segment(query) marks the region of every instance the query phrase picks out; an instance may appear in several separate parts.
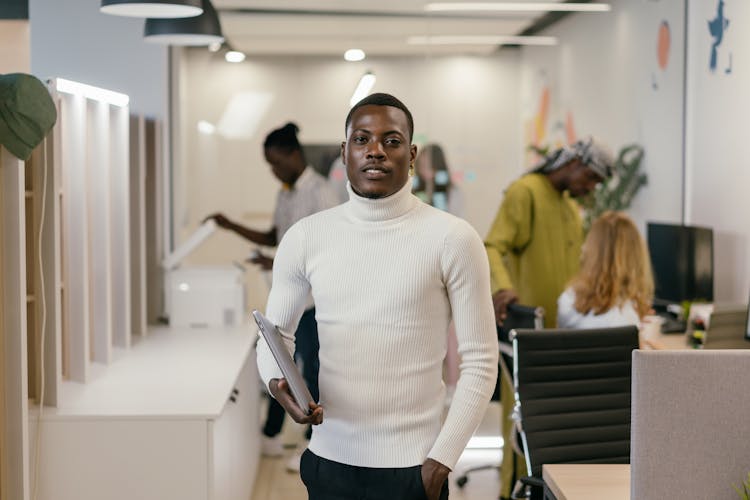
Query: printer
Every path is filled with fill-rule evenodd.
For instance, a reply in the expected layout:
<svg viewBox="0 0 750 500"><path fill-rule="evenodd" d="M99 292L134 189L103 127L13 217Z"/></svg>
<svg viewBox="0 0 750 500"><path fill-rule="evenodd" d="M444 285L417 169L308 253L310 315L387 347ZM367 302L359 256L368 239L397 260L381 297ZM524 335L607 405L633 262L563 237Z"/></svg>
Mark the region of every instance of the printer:
<svg viewBox="0 0 750 500"><path fill-rule="evenodd" d="M217 225L213 219L209 219L200 226L189 238L161 262L166 274L165 285L166 296L165 307L170 326L177 327L221 327L242 325L246 320L246 299L244 279L245 268L237 263L224 266L180 266L183 259L215 232Z"/></svg>

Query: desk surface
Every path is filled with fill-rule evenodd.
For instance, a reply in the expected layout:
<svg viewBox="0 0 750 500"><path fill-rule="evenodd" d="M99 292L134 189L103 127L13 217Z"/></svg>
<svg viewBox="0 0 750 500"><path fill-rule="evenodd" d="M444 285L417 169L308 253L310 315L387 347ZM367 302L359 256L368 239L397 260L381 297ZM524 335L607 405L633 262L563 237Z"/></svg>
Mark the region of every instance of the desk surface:
<svg viewBox="0 0 750 500"><path fill-rule="evenodd" d="M624 464L549 464L543 466L543 478L547 486L558 500L599 500L603 499L612 500L630 500L630 465Z"/></svg>
<svg viewBox="0 0 750 500"><path fill-rule="evenodd" d="M688 340L684 332L680 333L675 333L667 334L659 333L650 338L653 343L655 348L660 349L667 349L671 350L688 349L692 348L688 344Z"/></svg>

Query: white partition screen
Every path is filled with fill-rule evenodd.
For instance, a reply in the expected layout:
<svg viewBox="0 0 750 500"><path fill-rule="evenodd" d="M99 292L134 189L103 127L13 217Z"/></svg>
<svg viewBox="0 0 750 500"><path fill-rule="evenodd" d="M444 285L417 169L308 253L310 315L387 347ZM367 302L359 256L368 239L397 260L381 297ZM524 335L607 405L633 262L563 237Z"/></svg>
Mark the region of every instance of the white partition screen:
<svg viewBox="0 0 750 500"><path fill-rule="evenodd" d="M115 92L57 78L53 83L59 111L60 145L61 154L55 160L55 168L60 170L62 181L60 200L62 220L61 240L63 297L63 354L67 378L84 383L89 376L91 361L106 364L112 361L114 347L129 347L131 332L130 301L130 178L128 108L128 97Z"/></svg>

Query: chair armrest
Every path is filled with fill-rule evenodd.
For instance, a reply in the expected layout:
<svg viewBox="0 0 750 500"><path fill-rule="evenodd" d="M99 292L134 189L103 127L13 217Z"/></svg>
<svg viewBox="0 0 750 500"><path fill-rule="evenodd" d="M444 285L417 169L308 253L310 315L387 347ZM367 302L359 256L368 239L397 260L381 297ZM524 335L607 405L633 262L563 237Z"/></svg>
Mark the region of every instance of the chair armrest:
<svg viewBox="0 0 750 500"><path fill-rule="evenodd" d="M543 479L538 478L529 476L524 476L520 478L519 479L519 480L522 484L536 487L540 487L543 488L545 483L544 483Z"/></svg>
<svg viewBox="0 0 750 500"><path fill-rule="evenodd" d="M523 476L518 479L511 494L511 500L522 500L539 498L543 495L544 485L545 484L543 480L538 478L527 476Z"/></svg>

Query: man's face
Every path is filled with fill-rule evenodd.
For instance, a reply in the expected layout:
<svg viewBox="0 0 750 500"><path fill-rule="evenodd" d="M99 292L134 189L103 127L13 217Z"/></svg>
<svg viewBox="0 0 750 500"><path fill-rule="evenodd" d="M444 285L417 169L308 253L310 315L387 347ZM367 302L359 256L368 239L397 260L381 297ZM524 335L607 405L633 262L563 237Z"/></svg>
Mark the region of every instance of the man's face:
<svg viewBox="0 0 750 500"><path fill-rule="evenodd" d="M342 142L342 159L347 168L347 174L353 190L361 196L368 198L384 198L396 192L408 181L409 166L416 156L416 146L409 143L409 128L406 115L400 108L384 105L365 105L355 111L348 126L346 141Z"/></svg>
<svg viewBox="0 0 750 500"><path fill-rule="evenodd" d="M264 149L265 159L271 167L272 172L279 181L288 184L293 184L300 172L298 166L299 160L297 156L299 151L287 152L275 147L268 147Z"/></svg>
<svg viewBox="0 0 750 500"><path fill-rule="evenodd" d="M596 185L604 181L601 177L591 169L586 166L579 160L576 160L569 166L570 172L568 179L567 189L572 197L576 198L584 196L595 189Z"/></svg>

